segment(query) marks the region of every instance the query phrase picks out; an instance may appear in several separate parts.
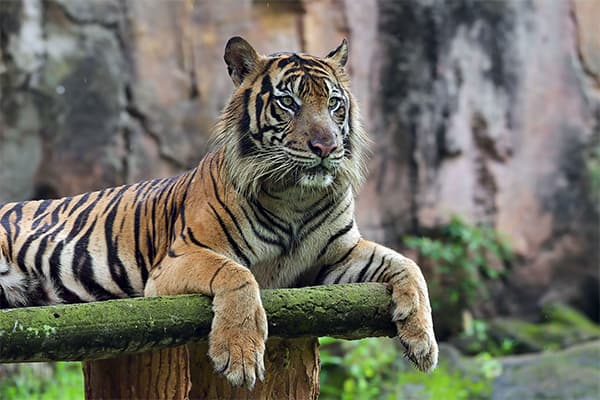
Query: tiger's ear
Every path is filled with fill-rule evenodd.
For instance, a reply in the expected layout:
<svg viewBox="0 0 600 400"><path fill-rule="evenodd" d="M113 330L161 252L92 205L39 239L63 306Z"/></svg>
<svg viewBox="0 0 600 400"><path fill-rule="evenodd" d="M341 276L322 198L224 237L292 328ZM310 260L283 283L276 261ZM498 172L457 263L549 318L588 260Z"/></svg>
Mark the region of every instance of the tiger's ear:
<svg viewBox="0 0 600 400"><path fill-rule="evenodd" d="M326 59L336 65L343 68L346 64L348 59L348 44L346 38L344 38L339 46L328 54L327 53Z"/></svg>
<svg viewBox="0 0 600 400"><path fill-rule="evenodd" d="M224 59L227 65L229 74L236 87L242 83L245 77L259 65L260 56L248 42L239 36L231 37L225 47Z"/></svg>

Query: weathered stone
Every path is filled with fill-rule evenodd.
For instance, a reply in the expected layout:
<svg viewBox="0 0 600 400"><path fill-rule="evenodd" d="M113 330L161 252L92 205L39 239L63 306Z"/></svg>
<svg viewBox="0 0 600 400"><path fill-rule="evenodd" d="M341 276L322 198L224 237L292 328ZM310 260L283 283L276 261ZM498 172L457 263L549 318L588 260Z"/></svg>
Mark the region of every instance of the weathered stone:
<svg viewBox="0 0 600 400"><path fill-rule="evenodd" d="M534 314L545 302L561 300L576 304L594 318L598 317L598 216L588 192L583 157L585 147L598 135L599 102L588 96L590 81L584 76L576 57L577 38L573 29L570 2L392 2L380 1L379 6L379 33L381 50L380 82L376 89L380 95L373 133L376 141L371 179L362 207L377 209L367 215L379 218L369 222L380 230L374 234L398 248L402 233L433 230L446 223L453 214L459 214L472 223L490 223L506 236L519 258L495 302L496 313ZM596 7L586 7L589 13L595 13Z"/></svg>
<svg viewBox="0 0 600 400"><path fill-rule="evenodd" d="M581 66L584 70L595 83L596 89L600 89L600 35L598 35L597 18L600 14L600 3L588 0L573 0L573 11L576 24L577 46L578 54L580 58Z"/></svg>
<svg viewBox="0 0 600 400"><path fill-rule="evenodd" d="M560 352L508 357L500 360L502 367L502 374L494 381L491 400L524 399L538 400L549 399L594 400L598 398L600 377L600 341L592 341Z"/></svg>

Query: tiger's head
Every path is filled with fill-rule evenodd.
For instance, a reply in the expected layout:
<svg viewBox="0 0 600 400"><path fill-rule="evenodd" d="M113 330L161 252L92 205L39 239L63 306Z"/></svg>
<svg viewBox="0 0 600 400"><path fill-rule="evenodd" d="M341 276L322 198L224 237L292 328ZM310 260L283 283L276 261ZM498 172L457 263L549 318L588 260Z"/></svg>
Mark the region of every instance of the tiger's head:
<svg viewBox="0 0 600 400"><path fill-rule="evenodd" d="M217 141L225 150L226 171L231 181L239 192L247 196L256 196L262 188L279 191L290 188L318 192L325 190L334 191L345 191L350 186L356 191L364 178L366 135L360 124L358 108L349 88L349 79L344 67L348 58L348 48L346 40L324 58L294 53L278 53L267 56L259 55L246 40L234 36L227 43L224 57L232 80L236 88L217 127Z"/></svg>

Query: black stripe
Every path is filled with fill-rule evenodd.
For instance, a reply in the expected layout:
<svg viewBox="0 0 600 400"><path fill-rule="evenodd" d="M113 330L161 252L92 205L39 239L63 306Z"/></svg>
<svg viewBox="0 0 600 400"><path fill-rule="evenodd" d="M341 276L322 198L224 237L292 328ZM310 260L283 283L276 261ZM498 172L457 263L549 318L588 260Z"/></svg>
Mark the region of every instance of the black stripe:
<svg viewBox="0 0 600 400"><path fill-rule="evenodd" d="M267 209L263 207L261 203L257 201L253 201L249 203L251 206L255 206L260 213L269 223L273 225L280 230L290 236L292 235L292 230L290 226L286 226L285 222L280 218L272 213Z"/></svg>
<svg viewBox="0 0 600 400"><path fill-rule="evenodd" d="M27 267L25 261L26 254L33 242L46 234L41 241L36 251L35 260L35 269L42 275L42 259L43 253L47 245L49 239L54 237L57 231L61 230L64 226L64 222L61 226L46 224L32 233L22 245L17 255L17 264L21 269L23 271L27 271ZM53 228L55 228L55 232L51 234L47 233Z"/></svg>
<svg viewBox="0 0 600 400"><path fill-rule="evenodd" d="M285 245L279 240L270 238L264 235L258 230L253 221L248 214L248 213L242 205L240 205L240 209L241 209L246 219L249 223L252 231L255 237L264 242L270 244L280 247L283 252L285 249Z"/></svg>
<svg viewBox="0 0 600 400"><path fill-rule="evenodd" d="M324 209L320 212L321 218L317 222L303 231L300 236L302 240L307 237L319 228L332 214L336 208L332 207L325 213L326 208L322 208ZM333 220L337 220L339 216L343 215L348 209L353 202L349 200L345 207L331 219Z"/></svg>
<svg viewBox="0 0 600 400"><path fill-rule="evenodd" d="M381 273L385 270L384 265L386 256L383 256L381 262L378 266L371 274L369 280L370 282L374 282L376 281L375 279L377 275Z"/></svg>
<svg viewBox="0 0 600 400"><path fill-rule="evenodd" d="M38 280L34 279L28 279L27 286L27 297L29 306L41 306L49 304L49 300L48 293L44 289L43 285Z"/></svg>
<svg viewBox="0 0 600 400"><path fill-rule="evenodd" d="M350 268L345 268L347 269L343 270L333 282L333 284L339 284L343 276L344 277L350 270Z"/></svg>
<svg viewBox="0 0 600 400"><path fill-rule="evenodd" d="M27 272L27 267L25 263L25 257L27 252L33 241L37 239L44 232L40 231L28 236L26 240L20 248L17 254L16 262L19 267L23 272Z"/></svg>
<svg viewBox="0 0 600 400"><path fill-rule="evenodd" d="M4 290L2 286L0 286L0 309L4 309L12 307L11 306L11 305L8 301L7 297Z"/></svg>
<svg viewBox="0 0 600 400"><path fill-rule="evenodd" d="M315 283L320 284L318 283L323 283L328 274L334 269L336 268L346 260L358 245L358 243L351 248L339 259L333 263L322 267L321 268L316 278L315 279Z"/></svg>
<svg viewBox="0 0 600 400"><path fill-rule="evenodd" d="M211 250L213 250L212 248L197 240L190 226L187 229L187 234L193 244L199 247L204 248Z"/></svg>
<svg viewBox="0 0 600 400"><path fill-rule="evenodd" d="M176 185L174 185L171 179L165 179L160 182L161 185L159 197L164 205L164 226L166 230L166 237L172 239L174 235L174 226L172 226L173 212L174 200L172 195Z"/></svg>
<svg viewBox="0 0 600 400"><path fill-rule="evenodd" d="M347 158L352 158L352 144L350 140L350 136L353 132L353 125L352 127L353 118L352 116L353 112L352 105L352 101L348 101L348 134L346 134L343 138L343 142L345 150L345 154Z"/></svg>
<svg viewBox="0 0 600 400"><path fill-rule="evenodd" d="M242 116L239 122L239 143L238 147L241 157L247 156L252 154L257 150L256 146L250 136L250 115L248 109L252 89L245 89L243 96L243 111Z"/></svg>
<svg viewBox="0 0 600 400"><path fill-rule="evenodd" d="M226 204L220 198L218 189L215 177L211 169L210 175L216 200L229 216L235 226L246 246L252 254L256 255L255 251L245 237L236 217Z"/></svg>
<svg viewBox="0 0 600 400"><path fill-rule="evenodd" d="M59 226L58 223L57 223L53 225L43 225L45 226L41 229L51 228L55 229L51 232L48 232L48 236L50 240L50 241L54 242L55 241L58 234L64 231L64 229L66 226L67 220L64 220Z"/></svg>
<svg viewBox="0 0 600 400"><path fill-rule="evenodd" d="M221 228L226 236L227 239L234 252L238 258L244 261L245 266L249 267L251 265L250 261L246 255L245 255L231 235L226 226L224 222L220 216L212 205L213 204L207 203L211 209Z"/></svg>
<svg viewBox="0 0 600 400"><path fill-rule="evenodd" d="M53 206L55 206L55 210L61 207L64 202L64 198L62 201L54 200L56 201L49 200L45 200L41 202L38 208L32 218L33 220L31 228L33 229L37 229L39 225L42 221L47 215L46 211L49 205L54 202Z"/></svg>
<svg viewBox="0 0 600 400"><path fill-rule="evenodd" d="M372 253L367 264L362 268L356 280L356 282L363 282L363 279L365 274L371 265L374 259L376 248L374 248Z"/></svg>
<svg viewBox="0 0 600 400"><path fill-rule="evenodd" d="M141 239L141 210L143 205L140 201L135 207L134 224L134 239L135 257L137 266L139 267L145 282L147 279L148 274L148 270L147 265L142 252L140 243Z"/></svg>
<svg viewBox="0 0 600 400"><path fill-rule="evenodd" d="M69 203L70 205L70 199L69 201L65 203L61 206L56 207L52 212L51 214L51 218L50 225L57 225L59 221L59 216L61 212L65 212L68 207Z"/></svg>
<svg viewBox="0 0 600 400"><path fill-rule="evenodd" d="M209 283L209 290L211 294L214 294L214 291L212 287L214 281L216 277L227 264L227 261L224 261L221 265L215 272L211 278L210 282Z"/></svg>
<svg viewBox="0 0 600 400"><path fill-rule="evenodd" d="M35 265L36 269L40 275L43 275L43 257L45 254L47 246L48 240L49 239L46 235L40 242L36 251L35 260Z"/></svg>
<svg viewBox="0 0 600 400"><path fill-rule="evenodd" d="M327 194L320 198L312 204L307 207L307 209L313 209L313 211L306 215L302 220L302 225L305 225L311 222L315 218L326 210L332 206L337 199L333 198ZM313 208L317 207L322 201L326 201L326 203L320 207L316 209Z"/></svg>
<svg viewBox="0 0 600 400"><path fill-rule="evenodd" d="M104 228L105 239L107 250L107 262L112 280L118 285L120 289L130 297L137 295L132 286L124 264L119 256L119 249L118 240L113 240L114 223L122 197L118 196L119 198L109 212L105 219Z"/></svg>
<svg viewBox="0 0 600 400"><path fill-rule="evenodd" d="M68 289L63 285L61 275L60 277L61 267L60 259L64 246L63 242L59 242L56 246L49 259L50 272L50 276L51 282L56 290L57 294L61 299L67 303L80 303L84 301L73 292Z"/></svg>
<svg viewBox="0 0 600 400"><path fill-rule="evenodd" d="M12 257L12 246L20 232L20 224L22 216L22 210L24 203L15 203L9 210L4 213L0 219L0 224L4 229L7 235L8 252L7 256L8 258ZM13 213L15 216L14 227L15 228L11 230L10 218Z"/></svg>
<svg viewBox="0 0 600 400"><path fill-rule="evenodd" d="M317 257L317 260L321 258L327 251L329 247L333 242L347 233L351 230L354 225L354 220L351 220L350 223L345 226L329 238L327 242L323 248L322 248Z"/></svg>
<svg viewBox="0 0 600 400"><path fill-rule="evenodd" d="M151 212L151 216L150 220L152 225L151 229L151 233L153 245L154 252L156 255L158 251L158 247L156 242L157 236L156 228L157 218L156 212L158 199L155 195L152 200L151 208L152 208Z"/></svg>
<svg viewBox="0 0 600 400"><path fill-rule="evenodd" d="M62 210L60 211L64 212L66 211L70 204L73 199L72 197L66 197L68 198L64 198L61 200L61 204L58 206L62 208Z"/></svg>
<svg viewBox="0 0 600 400"><path fill-rule="evenodd" d="M76 202L71 210L68 214L69 217L73 215L73 213L86 203L90 196L90 193L85 193L85 194L81 196L77 202Z"/></svg>
<svg viewBox="0 0 600 400"><path fill-rule="evenodd" d="M90 202L77 216L74 222L71 230L67 236L66 241L69 242L84 229L88 221L88 219L92 211L96 206L100 200L100 196L98 196Z"/></svg>
<svg viewBox="0 0 600 400"><path fill-rule="evenodd" d="M181 201L180 219L181 219L181 233L183 233L186 226L186 220L185 207L191 184L194 178L197 173L197 167L192 172L187 175L183 183L186 187L183 195Z"/></svg>
<svg viewBox="0 0 600 400"><path fill-rule="evenodd" d="M105 212L110 212L110 209L111 211L115 202L116 202L120 203L123 195L130 187L128 184L127 186L123 186L106 204L104 208ZM112 189L111 192L112 194Z"/></svg>
<svg viewBox="0 0 600 400"><path fill-rule="evenodd" d="M89 251L89 244L91 235L96 225L96 221L94 221L82 236L74 245L74 250L71 265L74 276L93 297L97 300L105 300L118 297L117 296L104 288L95 279L94 275L93 261Z"/></svg>
<svg viewBox="0 0 600 400"><path fill-rule="evenodd" d="M32 217L34 220L44 213L48 207L52 202L52 200L42 200L44 201L40 201L37 208Z"/></svg>
<svg viewBox="0 0 600 400"><path fill-rule="evenodd" d="M264 218L265 220L264 216L258 214L256 210L252 205L253 204L249 204L250 206L250 210L251 210L256 221L266 230L274 234L275 235L277 235L277 233L273 228L273 224L270 223L267 219L265 223Z"/></svg>
<svg viewBox="0 0 600 400"><path fill-rule="evenodd" d="M386 278L384 274L384 278L386 282L391 282L392 279L399 275L405 274L406 276L406 270L401 270L403 271L397 271L395 272L391 275Z"/></svg>

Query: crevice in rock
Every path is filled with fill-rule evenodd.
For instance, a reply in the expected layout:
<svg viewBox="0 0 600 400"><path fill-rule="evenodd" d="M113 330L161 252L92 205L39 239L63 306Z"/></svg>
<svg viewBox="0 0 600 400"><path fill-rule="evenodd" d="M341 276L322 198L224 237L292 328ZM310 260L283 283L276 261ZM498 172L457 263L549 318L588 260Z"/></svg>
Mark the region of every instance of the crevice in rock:
<svg viewBox="0 0 600 400"><path fill-rule="evenodd" d="M306 43L304 14L306 13L305 9L305 5L299 1L298 6L299 7L298 16L296 22L297 37L299 38L299 42L301 51L306 51Z"/></svg>
<svg viewBox="0 0 600 400"><path fill-rule="evenodd" d="M579 23L576 10L575 11L576 5L573 1L570 3L569 16L572 22L575 32L573 36L575 42L574 45L577 61L581 69L585 75L589 78L593 85L596 90L600 90L600 75L594 72L592 68L588 64L585 56L582 49L581 44L581 27Z"/></svg>
<svg viewBox="0 0 600 400"><path fill-rule="evenodd" d="M10 54L8 50L8 44L10 35L18 32L20 25L20 18L14 18L22 12L22 3L14 1L12 2L3 3L3 5L0 9L0 49L1 61L5 63L5 57L10 57ZM0 71L1 74L4 71Z"/></svg>
<svg viewBox="0 0 600 400"><path fill-rule="evenodd" d="M505 155L501 153L497 142L491 137L489 133L487 120L482 113L476 111L473 113L471 121L471 128L474 140L477 146L487 157L499 162L505 161L506 157Z"/></svg>
<svg viewBox="0 0 600 400"><path fill-rule="evenodd" d="M91 18L88 19L79 17L72 14L64 5L57 1L52 1L54 2L46 3L52 5L59 9L64 16L71 22L77 25L94 25L110 30L114 30L119 25L116 23L109 23L101 21Z"/></svg>
<svg viewBox="0 0 600 400"><path fill-rule="evenodd" d="M121 178L122 182L127 183L130 179L130 170L131 172L130 163L131 143L131 138L132 132L129 127L125 126L122 130L121 135L124 151L122 155L121 162Z"/></svg>
<svg viewBox="0 0 600 400"><path fill-rule="evenodd" d="M126 93L126 100L127 102L125 110L131 118L138 122L143 129L144 133L148 135L156 144L159 151L159 155L162 160L167 162L176 168L183 170L187 169L188 167L185 163L171 156L163 151L162 141L160 137L151 127L147 117L135 104L132 91L128 84L125 89Z"/></svg>
<svg viewBox="0 0 600 400"><path fill-rule="evenodd" d="M478 220L487 224L493 225L497 211L496 197L497 193L497 184L494 176L487 165L488 159L498 162L504 161L498 152L496 144L489 134L487 121L481 113L475 112L472 117L471 122L471 129L473 137L477 150L474 161L475 165L474 171L476 175L477 186L474 191L474 201L482 214L478 216Z"/></svg>
<svg viewBox="0 0 600 400"><path fill-rule="evenodd" d="M419 191L419 162L418 160L419 154L417 128L415 121L417 120L416 115L418 112L417 106L412 106L410 112L413 116L410 121L410 125L408 131L409 160L409 175L411 191L410 194L410 230L413 232L419 232L420 225L418 215L420 202L418 197Z"/></svg>
<svg viewBox="0 0 600 400"><path fill-rule="evenodd" d="M190 43L190 55L191 59L189 71L188 75L189 75L190 88L189 95L189 99L192 100L197 99L200 95L198 87L197 75L196 70L196 53L194 43Z"/></svg>
<svg viewBox="0 0 600 400"><path fill-rule="evenodd" d="M130 67L131 63L130 64L131 51L123 35L121 28L126 28L129 21L124 21L125 27L121 26L122 22L117 21L113 22L106 22L91 18L82 18L74 15L64 5L57 1L47 2L49 3L44 2L44 10L47 10L51 6L55 7L66 19L75 25L82 26L94 26L111 32L114 36L119 47L119 49L127 67ZM126 18L128 14L126 2L118 3L121 11L120 14ZM46 14L43 19L44 22L48 21ZM44 34L46 31L44 28Z"/></svg>
<svg viewBox="0 0 600 400"><path fill-rule="evenodd" d="M61 197L58 190L50 183L37 183L34 189L34 193L31 200L52 199L56 199Z"/></svg>

